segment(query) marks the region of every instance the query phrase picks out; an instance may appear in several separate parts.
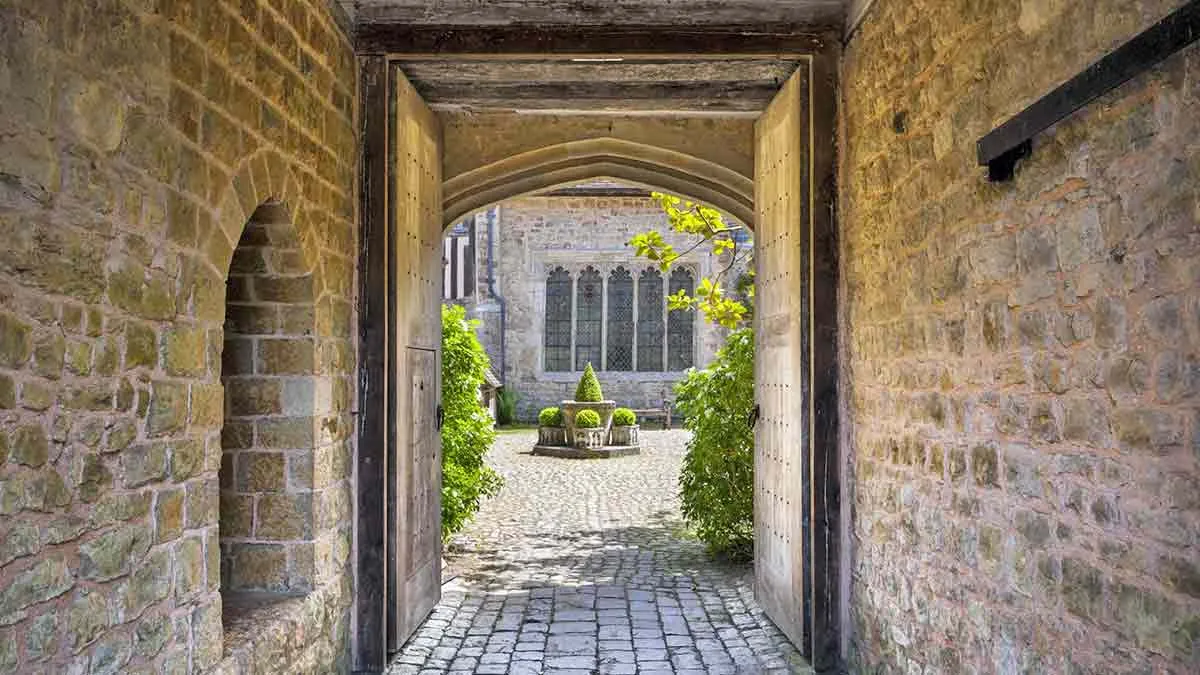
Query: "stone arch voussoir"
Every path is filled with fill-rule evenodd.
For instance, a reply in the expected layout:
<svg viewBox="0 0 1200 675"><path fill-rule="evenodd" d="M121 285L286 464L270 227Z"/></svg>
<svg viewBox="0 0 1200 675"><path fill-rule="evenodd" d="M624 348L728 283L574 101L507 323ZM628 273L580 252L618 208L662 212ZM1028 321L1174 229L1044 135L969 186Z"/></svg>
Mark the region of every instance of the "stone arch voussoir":
<svg viewBox="0 0 1200 675"><path fill-rule="evenodd" d="M207 251L209 261L221 279L227 279L233 252L249 219L260 205L272 202L284 204L298 239L305 263L313 276L314 289L324 289L319 253L319 240L314 219L309 217L307 201L304 197L301 182L289 162L274 150L262 150L244 159L221 195L215 220L217 224L211 236Z"/></svg>
<svg viewBox="0 0 1200 675"><path fill-rule="evenodd" d="M612 178L671 192L709 204L726 212L752 228L754 217L754 194L752 178L718 164L679 152L610 137L566 142L515 155L453 177L445 181L443 205L445 223L451 224L464 216L497 202L527 194L596 178Z"/></svg>

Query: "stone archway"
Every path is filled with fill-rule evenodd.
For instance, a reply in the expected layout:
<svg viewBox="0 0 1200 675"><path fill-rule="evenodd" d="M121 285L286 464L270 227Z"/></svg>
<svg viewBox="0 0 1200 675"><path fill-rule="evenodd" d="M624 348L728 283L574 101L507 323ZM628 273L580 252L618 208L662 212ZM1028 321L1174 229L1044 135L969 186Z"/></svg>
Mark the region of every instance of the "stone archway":
<svg viewBox="0 0 1200 675"><path fill-rule="evenodd" d="M569 141L517 154L446 179L443 188L443 209L445 222L452 223L463 216L487 206L510 198L594 178L610 178L661 189L710 204L752 227L754 216L754 181L738 172L705 159L677 151L613 137Z"/></svg>

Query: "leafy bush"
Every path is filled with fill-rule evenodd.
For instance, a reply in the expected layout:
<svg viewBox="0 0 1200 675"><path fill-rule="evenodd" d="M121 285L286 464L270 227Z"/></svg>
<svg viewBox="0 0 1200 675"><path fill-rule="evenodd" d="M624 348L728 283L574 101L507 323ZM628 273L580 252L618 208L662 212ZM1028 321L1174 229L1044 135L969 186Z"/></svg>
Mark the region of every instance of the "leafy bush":
<svg viewBox="0 0 1200 675"><path fill-rule="evenodd" d="M441 434L443 450L442 535L446 537L462 529L479 509L483 497L495 495L502 486L502 478L484 463L484 456L496 437L490 413L479 403L479 389L489 365L487 355L475 334L476 321L465 320L465 310L459 306L442 306L442 403L445 413Z"/></svg>
<svg viewBox="0 0 1200 675"><path fill-rule="evenodd" d="M600 414L593 410L585 410L578 412L575 419L575 426L578 428L588 429L599 428L601 424Z"/></svg>
<svg viewBox="0 0 1200 675"><path fill-rule="evenodd" d="M685 427L692 432L680 477L681 500L684 517L711 552L739 559L747 559L753 555L753 492L754 443L753 430L746 424L754 404L754 337L751 329L743 328L731 333L709 367L703 370L691 370L683 381L676 385L677 403L686 418Z"/></svg>
<svg viewBox="0 0 1200 675"><path fill-rule="evenodd" d="M590 362L586 366L585 370L578 384L574 400L581 402L598 402L603 401L603 397L600 384L597 378Z"/></svg>
<svg viewBox="0 0 1200 675"><path fill-rule="evenodd" d="M538 419L541 426L546 427L563 427L563 412L557 407L547 407L540 411Z"/></svg>
<svg viewBox="0 0 1200 675"><path fill-rule="evenodd" d="M616 426L631 426L636 425L637 422L635 413L630 408L617 408L612 415L612 423Z"/></svg>
<svg viewBox="0 0 1200 675"><path fill-rule="evenodd" d="M518 392L505 388L497 391L496 412L496 423L502 425L512 425L516 420L516 408L519 397Z"/></svg>

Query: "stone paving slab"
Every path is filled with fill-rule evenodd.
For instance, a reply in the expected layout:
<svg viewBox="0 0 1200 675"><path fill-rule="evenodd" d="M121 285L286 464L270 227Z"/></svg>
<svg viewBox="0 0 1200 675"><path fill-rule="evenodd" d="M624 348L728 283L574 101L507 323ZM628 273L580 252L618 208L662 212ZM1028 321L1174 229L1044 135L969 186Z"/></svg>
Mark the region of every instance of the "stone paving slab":
<svg viewBox="0 0 1200 675"><path fill-rule="evenodd" d="M485 503L476 520L447 545L442 601L389 666L390 675L469 673L577 675L811 673L810 667L754 603L752 567L714 562L707 557L701 544L684 534L677 493L678 475L688 435L686 431L644 431L642 454L603 461L582 461L530 455L537 432L501 433L487 460L507 481L501 494Z"/></svg>

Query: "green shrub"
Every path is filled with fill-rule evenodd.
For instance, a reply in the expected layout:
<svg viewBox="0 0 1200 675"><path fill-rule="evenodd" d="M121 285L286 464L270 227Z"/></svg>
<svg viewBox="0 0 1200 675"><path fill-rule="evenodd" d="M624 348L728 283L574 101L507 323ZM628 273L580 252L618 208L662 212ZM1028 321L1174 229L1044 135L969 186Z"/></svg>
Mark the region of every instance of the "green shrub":
<svg viewBox="0 0 1200 675"><path fill-rule="evenodd" d="M612 423L616 426L632 426L637 424L636 414L630 408L617 408L612 415Z"/></svg>
<svg viewBox="0 0 1200 675"><path fill-rule="evenodd" d="M548 407L541 410L538 417L539 424L544 427L563 427L563 412L557 407Z"/></svg>
<svg viewBox="0 0 1200 675"><path fill-rule="evenodd" d="M601 424L600 414L593 410L589 410L585 409L576 414L575 421L576 428L590 429L599 428Z"/></svg>
<svg viewBox="0 0 1200 675"><path fill-rule="evenodd" d="M598 402L603 401L603 397L600 384L597 378L590 362L586 366L585 370L578 384L574 400L581 402Z"/></svg>
<svg viewBox="0 0 1200 675"><path fill-rule="evenodd" d="M754 403L754 337L751 329L745 328L732 332L709 367L703 370L691 370L683 381L676 385L677 403L685 418L684 426L692 432L680 476L680 489L683 515L699 538L706 543L711 552L737 559L747 559L753 555L753 539L754 435L747 422Z"/></svg>
<svg viewBox="0 0 1200 675"><path fill-rule="evenodd" d="M502 425L510 425L516 422L516 409L519 396L515 390L504 388L497 391L496 410L496 423Z"/></svg>
<svg viewBox="0 0 1200 675"><path fill-rule="evenodd" d="M441 434L443 451L442 534L444 538L462 529L479 509L483 497L495 495L502 487L502 478L484 463L484 456L496 437L490 413L479 403L478 393L489 365L487 355L474 332L478 322L466 320L464 308L457 306L442 306L442 403L445 413Z"/></svg>

